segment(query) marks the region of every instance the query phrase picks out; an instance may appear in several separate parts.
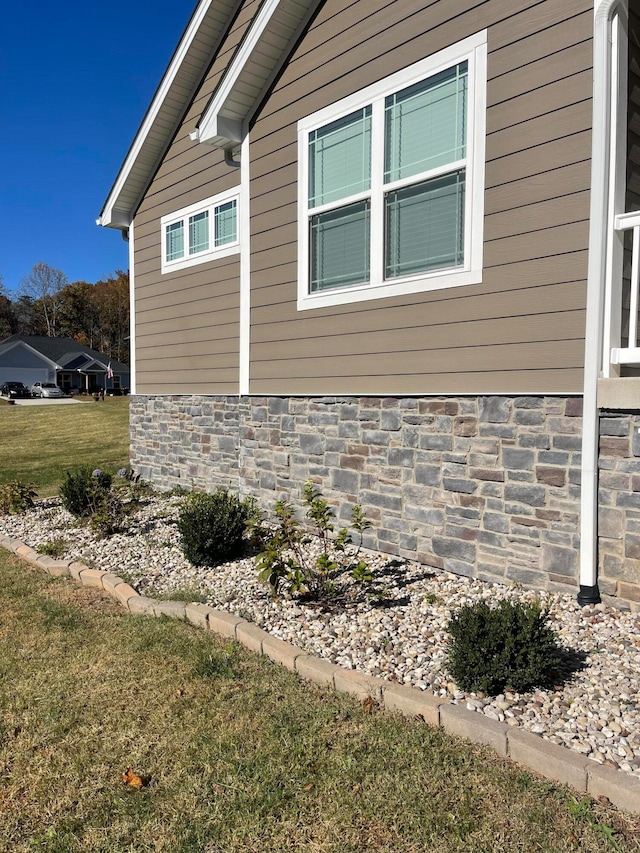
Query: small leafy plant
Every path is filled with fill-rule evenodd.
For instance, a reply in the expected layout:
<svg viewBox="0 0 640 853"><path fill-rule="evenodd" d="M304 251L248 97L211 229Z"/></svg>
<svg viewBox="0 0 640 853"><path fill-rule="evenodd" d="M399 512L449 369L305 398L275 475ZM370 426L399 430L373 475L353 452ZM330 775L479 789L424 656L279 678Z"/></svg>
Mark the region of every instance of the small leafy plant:
<svg viewBox="0 0 640 853"><path fill-rule="evenodd" d="M100 469L93 469L85 464L74 471L67 471L63 482L60 487L60 494L65 509L73 515L79 518L89 518L103 502L105 494L109 492L112 482L111 476Z"/></svg>
<svg viewBox="0 0 640 853"><path fill-rule="evenodd" d="M34 506L34 500L38 496L32 484L28 484L18 480L14 480L0 486L0 515L16 515L25 513Z"/></svg>
<svg viewBox="0 0 640 853"><path fill-rule="evenodd" d="M125 504L117 494L110 491L104 490L97 495L93 505L93 510L89 518L90 527L100 536L105 538L123 530L125 526L128 514L135 508L135 503Z"/></svg>
<svg viewBox="0 0 640 853"><path fill-rule="evenodd" d="M40 545L36 549L38 553L44 554L53 558L58 558L63 556L66 550L67 542L63 537L57 537Z"/></svg>
<svg viewBox="0 0 640 853"><path fill-rule="evenodd" d="M508 688L523 693L535 687L552 687L556 682L563 662L555 633L547 624L548 610L538 602L524 603L502 600L493 608L482 601L462 607L449 622L448 629L450 639L447 650L447 667L456 684L466 692L483 692L488 695L496 695Z"/></svg>
<svg viewBox="0 0 640 853"><path fill-rule="evenodd" d="M359 538L357 546L353 547L353 538L347 528L341 528L333 539L335 513L313 483L308 480L303 491L307 519L312 523L313 536L305 532L290 503L282 499L275 504L275 524L272 530L262 526L264 548L257 560L260 580L269 583L274 592L305 596L313 600L325 601L335 597L342 589L339 580L347 571L358 584L372 583L372 574L366 560L359 558L364 532L371 526L359 505L354 506L350 525ZM310 547L314 541L319 545L319 549Z"/></svg>
<svg viewBox="0 0 640 853"><path fill-rule="evenodd" d="M113 481L113 485L118 486L121 491L128 492L129 498L127 502L131 505L130 509L137 508L143 496L153 491L152 487L148 482L141 479L140 473L136 473L134 469L128 466L117 469L116 476Z"/></svg>
<svg viewBox="0 0 640 853"><path fill-rule="evenodd" d="M189 494L180 510L177 525L184 555L194 566L214 566L240 556L245 548L245 535L248 513L248 508L244 502L224 488L219 488L214 494L194 493Z"/></svg>

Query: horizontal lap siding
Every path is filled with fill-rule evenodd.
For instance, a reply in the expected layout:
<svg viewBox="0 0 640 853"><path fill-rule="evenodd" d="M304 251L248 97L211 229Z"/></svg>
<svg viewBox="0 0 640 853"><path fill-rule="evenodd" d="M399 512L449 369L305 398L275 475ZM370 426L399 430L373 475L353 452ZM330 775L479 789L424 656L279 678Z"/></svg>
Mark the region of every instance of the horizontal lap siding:
<svg viewBox="0 0 640 853"><path fill-rule="evenodd" d="M225 165L222 151L190 141L189 136L199 121L260 4L260 0L247 0L232 25L221 49L188 111L147 192L135 218L136 377L138 394L186 393L235 394L238 390L239 364L239 254L197 265L168 274L161 274L161 244L160 217L239 185L240 172Z"/></svg>
<svg viewBox="0 0 640 853"><path fill-rule="evenodd" d="M325 3L264 106L251 131L251 393L338 393L343 394L579 392L582 388L590 171L592 5L584 0L547 0L515 4L510 0L436 0L430 3L402 0L360 0L347 6L333 0ZM483 283L476 285L301 312L296 309L297 247L297 120L483 28L488 28L488 90Z"/></svg>

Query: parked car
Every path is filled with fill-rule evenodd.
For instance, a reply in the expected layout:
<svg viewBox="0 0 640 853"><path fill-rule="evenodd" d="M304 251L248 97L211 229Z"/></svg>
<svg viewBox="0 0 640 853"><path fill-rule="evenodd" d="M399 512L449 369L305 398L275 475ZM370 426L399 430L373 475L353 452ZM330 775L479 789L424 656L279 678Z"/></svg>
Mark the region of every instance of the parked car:
<svg viewBox="0 0 640 853"><path fill-rule="evenodd" d="M31 387L31 394L33 397L58 398L64 397L65 395L61 388L54 383L46 382L45 383L37 382Z"/></svg>
<svg viewBox="0 0 640 853"><path fill-rule="evenodd" d="M10 381L4 383L0 388L0 395L1 395L10 399L28 398L32 395L30 391L22 382L16 381Z"/></svg>

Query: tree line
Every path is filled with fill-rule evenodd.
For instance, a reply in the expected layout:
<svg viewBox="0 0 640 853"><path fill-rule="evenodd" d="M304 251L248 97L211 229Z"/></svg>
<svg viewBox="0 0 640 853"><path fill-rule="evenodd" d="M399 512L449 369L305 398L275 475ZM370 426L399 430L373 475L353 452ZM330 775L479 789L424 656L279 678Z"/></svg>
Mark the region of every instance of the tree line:
<svg viewBox="0 0 640 853"><path fill-rule="evenodd" d="M83 281L69 282L65 273L40 260L21 282L16 298L10 298L0 275L0 341L14 333L59 337L69 337L118 361L129 363L129 272L117 270L107 278L94 283Z"/></svg>

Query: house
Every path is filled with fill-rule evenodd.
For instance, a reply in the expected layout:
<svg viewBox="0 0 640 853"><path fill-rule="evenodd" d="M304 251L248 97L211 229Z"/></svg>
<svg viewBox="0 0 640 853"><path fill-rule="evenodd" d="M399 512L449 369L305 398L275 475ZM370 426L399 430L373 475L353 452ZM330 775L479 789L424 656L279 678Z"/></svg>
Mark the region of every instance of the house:
<svg viewBox="0 0 640 853"><path fill-rule="evenodd" d="M130 383L129 367L69 338L15 334L0 341L0 383L7 381L22 381L28 388L36 382L54 382L67 392L74 388L82 392L92 392L98 389L120 393L129 389Z"/></svg>
<svg viewBox="0 0 640 853"><path fill-rule="evenodd" d="M184 33L104 205L98 224L120 230L129 242L132 289L132 464L158 486L228 484L271 501L286 493L296 499L309 476L319 484L344 518L358 501L374 524L367 545L468 576L576 593L581 604L610 597L626 607L640 605L640 350L637 327L640 238L640 1L631 0L436 0L200 0Z"/></svg>

